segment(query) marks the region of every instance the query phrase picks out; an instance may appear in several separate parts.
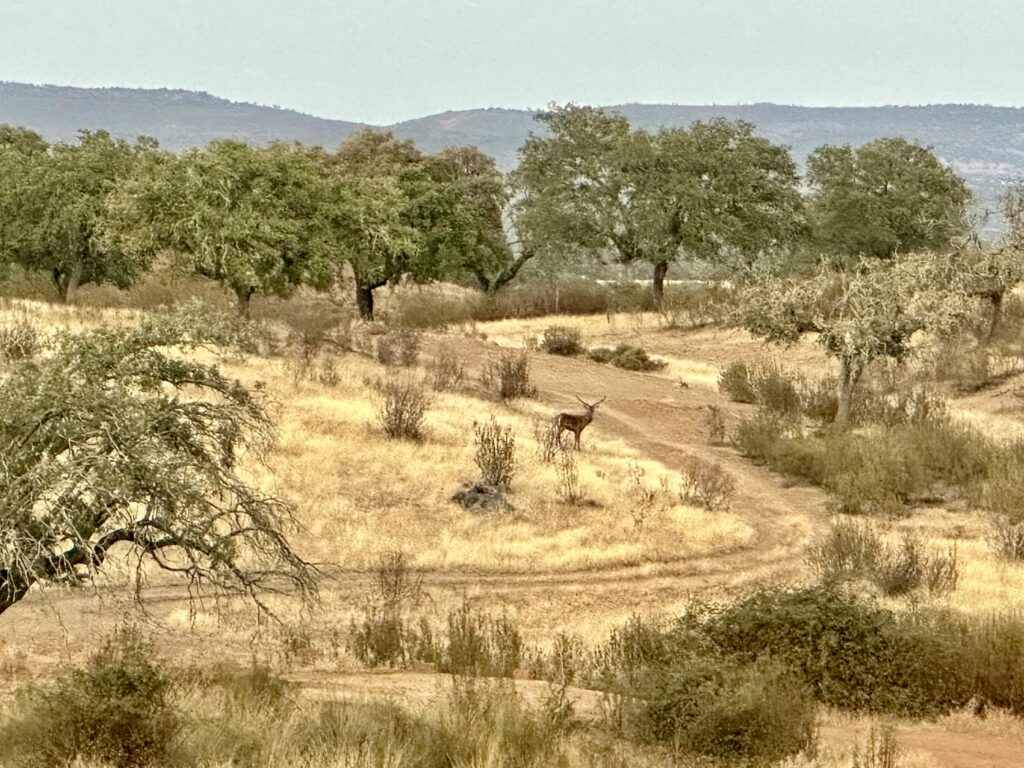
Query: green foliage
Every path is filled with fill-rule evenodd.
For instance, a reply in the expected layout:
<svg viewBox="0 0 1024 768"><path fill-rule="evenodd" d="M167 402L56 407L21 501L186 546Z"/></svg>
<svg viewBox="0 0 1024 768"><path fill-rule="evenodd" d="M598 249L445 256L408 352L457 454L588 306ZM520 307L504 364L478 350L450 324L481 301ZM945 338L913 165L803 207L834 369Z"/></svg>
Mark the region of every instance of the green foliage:
<svg viewBox="0 0 1024 768"><path fill-rule="evenodd" d="M113 138L106 132L81 131L77 143L48 145L33 133L0 125L0 178L4 179L0 192L0 263L9 262L49 275L62 300L73 303L78 287L88 283L109 283L123 288L129 286L148 264L150 254L136 253L102 236L109 217L108 197L139 170L150 166L156 153L155 141L142 139L134 146Z"/></svg>
<svg viewBox="0 0 1024 768"><path fill-rule="evenodd" d="M322 230L320 210L327 193L313 154L296 145L275 144L260 149L239 141L219 140L202 149L191 150L178 157L162 156L145 166L143 172L119 185L111 200L106 239L140 258L149 258L166 249L182 256L194 272L217 281L236 294L240 311L246 314L253 294L289 295L300 283L326 287L334 277L329 258L333 250Z"/></svg>
<svg viewBox="0 0 1024 768"><path fill-rule="evenodd" d="M581 354L584 350L581 331L577 328L566 326L551 326L545 329L541 343L541 347L547 352L551 354L566 356L573 356Z"/></svg>
<svg viewBox="0 0 1024 768"><path fill-rule="evenodd" d="M508 490L516 470L515 437L510 426L502 426L492 417L489 423L474 424L474 434L476 446L475 461L481 473L482 483Z"/></svg>
<svg viewBox="0 0 1024 768"><path fill-rule="evenodd" d="M824 703L847 708L915 714L946 711L970 699L970 685L965 681L953 643L954 633L935 632L908 619L899 621L892 613L824 589L804 590L756 593L711 618L704 629L723 651L751 659L773 658L792 668Z"/></svg>
<svg viewBox="0 0 1024 768"><path fill-rule="evenodd" d="M656 267L655 300L660 303L664 272L680 253L720 261L738 257L750 257L790 239L799 231L802 202L796 188L796 169L787 151L755 135L753 125L718 119L684 128L664 129L655 134L632 130L624 116L595 108L570 105L553 108L539 118L547 127L546 135L532 134L522 149L516 180L523 190L522 226L552 248L591 253L611 251L623 262L645 262Z"/></svg>
<svg viewBox="0 0 1024 768"><path fill-rule="evenodd" d="M315 592L315 572L287 545L294 523L291 506L250 486L238 471L238 458L244 451L257 460L273 445L274 432L258 394L224 376L215 363L198 362L193 355L200 348L214 353L227 340L222 327L194 324L176 315L154 316L135 329L111 328L54 337L48 354L11 363L0 384L0 525L7 534L0 556L0 614L23 597L35 582L79 583L92 577L114 545L123 544L139 559L187 576L200 586L249 596L262 605L258 589L291 587L311 598Z"/></svg>
<svg viewBox="0 0 1024 768"><path fill-rule="evenodd" d="M662 369L667 366L667 362L649 356L647 352L641 348L624 343L620 343L614 349L604 348L591 349L588 353L588 357L596 362L607 363L626 370L648 372Z"/></svg>
<svg viewBox="0 0 1024 768"><path fill-rule="evenodd" d="M989 440L973 429L948 418L932 396L924 394L899 398L875 409L876 417L884 420L866 432L854 433L831 429L818 433L807 433L775 415L763 412L740 424L735 433L735 444L745 456L764 463L779 472L803 478L823 487L835 496L839 509L845 512L898 512L908 504L935 496L974 495L977 482L987 476L997 451Z"/></svg>
<svg viewBox="0 0 1024 768"><path fill-rule="evenodd" d="M832 251L845 257L869 256L879 258L892 258L895 254L949 248L952 239L967 231L966 209L971 197L964 182L929 149L900 138L874 140L856 149L849 146L821 146L811 155L808 162L808 178L811 186L810 215L816 240Z"/></svg>
<svg viewBox="0 0 1024 768"><path fill-rule="evenodd" d="M726 395L734 402L749 404L754 404L758 402L758 394L754 384L751 367L743 361L734 361L721 370L718 380L718 387L721 392Z"/></svg>
<svg viewBox="0 0 1024 768"><path fill-rule="evenodd" d="M811 753L815 745L817 733L817 706L808 689L791 673L782 666L766 660L749 665L709 657L690 659L684 657L648 676L636 689L643 702L635 725L641 732L658 741L668 743L686 752L750 764L768 765L801 752Z"/></svg>
<svg viewBox="0 0 1024 768"><path fill-rule="evenodd" d="M93 760L121 768L162 764L182 724L171 700L172 680L167 670L156 660L153 647L136 628L124 627L116 632L83 669L67 673L50 686L32 689L22 694L16 719L0 729L0 758L5 750L15 766L47 768L57 765L69 765L78 760Z"/></svg>

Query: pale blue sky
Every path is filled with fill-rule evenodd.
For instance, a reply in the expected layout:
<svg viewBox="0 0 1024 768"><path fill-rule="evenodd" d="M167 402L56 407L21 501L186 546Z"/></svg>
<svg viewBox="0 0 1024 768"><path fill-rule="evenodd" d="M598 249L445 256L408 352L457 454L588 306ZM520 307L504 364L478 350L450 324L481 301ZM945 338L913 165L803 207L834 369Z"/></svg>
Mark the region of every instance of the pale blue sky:
<svg viewBox="0 0 1024 768"><path fill-rule="evenodd" d="M486 106L539 107L553 101L573 100L586 103L659 102L695 104L768 101L812 105L910 104L952 102L1024 105L1024 2L1017 0L480 0L0 0L0 80L87 86L112 85L198 89L231 99L285 106L328 117L386 123L445 110Z"/></svg>

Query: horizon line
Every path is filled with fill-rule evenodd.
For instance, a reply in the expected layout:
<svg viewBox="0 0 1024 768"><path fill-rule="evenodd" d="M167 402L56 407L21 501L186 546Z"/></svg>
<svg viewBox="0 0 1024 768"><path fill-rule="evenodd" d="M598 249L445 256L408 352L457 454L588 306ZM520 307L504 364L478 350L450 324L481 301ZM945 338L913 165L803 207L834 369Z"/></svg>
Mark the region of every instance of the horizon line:
<svg viewBox="0 0 1024 768"><path fill-rule="evenodd" d="M84 86L55 83L34 83L0 79L0 86L20 86L30 88L54 88L87 91L124 91L184 93L204 96L236 105L249 106L285 111L308 117L336 122L387 128L405 123L446 114L496 110L537 114L542 113L552 105L573 103L605 109L621 107L679 107L702 108L735 108L767 106L801 109L918 109L940 107L968 107L998 109L1024 110L1024 104L997 104L977 102L939 102L872 104L805 104L773 101L684 103L680 102L655 102L625 101L612 104L588 104L574 100L549 102L547 107L507 106L485 106L453 108L415 116L389 123L376 123L307 112L293 107L234 99L204 90L165 86L99 85Z"/></svg>

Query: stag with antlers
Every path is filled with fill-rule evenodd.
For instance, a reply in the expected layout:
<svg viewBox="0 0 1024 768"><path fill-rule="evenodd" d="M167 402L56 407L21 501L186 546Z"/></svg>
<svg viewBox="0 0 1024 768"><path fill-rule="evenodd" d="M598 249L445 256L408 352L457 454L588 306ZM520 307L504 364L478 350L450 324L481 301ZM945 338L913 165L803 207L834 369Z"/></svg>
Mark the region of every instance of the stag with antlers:
<svg viewBox="0 0 1024 768"><path fill-rule="evenodd" d="M593 421L595 409L605 400L606 396L591 405L577 396L575 397L585 408L585 412L558 412L553 419L559 443L563 432L570 431L575 435L575 449L580 449L580 439L582 431Z"/></svg>

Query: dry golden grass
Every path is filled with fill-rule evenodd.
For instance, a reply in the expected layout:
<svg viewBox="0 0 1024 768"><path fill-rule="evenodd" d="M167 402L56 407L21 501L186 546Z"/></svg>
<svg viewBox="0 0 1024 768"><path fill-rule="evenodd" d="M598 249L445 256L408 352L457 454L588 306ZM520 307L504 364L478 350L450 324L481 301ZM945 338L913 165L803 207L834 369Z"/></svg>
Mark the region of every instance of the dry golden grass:
<svg viewBox="0 0 1024 768"><path fill-rule="evenodd" d="M585 450L576 455L586 500L573 506L558 498L555 468L538 460L533 424L551 413L535 403L521 402L508 406L465 395L436 392L426 422L426 439L418 443L387 438L375 423L374 391L367 382L387 374L381 365L350 355L337 363L341 375L336 386L292 380L280 362L258 359L231 368L240 378L264 380L275 402L281 441L265 481L296 504L309 533L302 550L311 559L356 568L372 565L387 549L405 549L417 566L435 569L470 569L477 572L530 572L580 570L666 561L727 551L750 542L751 530L738 516L723 512L710 513L678 502L679 476L594 427L587 431ZM460 484L476 481L472 423L493 417L515 431L519 467L511 487L512 514L466 512L449 500ZM658 502L640 526L633 515L628 473L632 465L642 468L647 486L658 489Z"/></svg>

